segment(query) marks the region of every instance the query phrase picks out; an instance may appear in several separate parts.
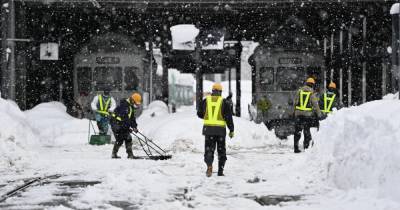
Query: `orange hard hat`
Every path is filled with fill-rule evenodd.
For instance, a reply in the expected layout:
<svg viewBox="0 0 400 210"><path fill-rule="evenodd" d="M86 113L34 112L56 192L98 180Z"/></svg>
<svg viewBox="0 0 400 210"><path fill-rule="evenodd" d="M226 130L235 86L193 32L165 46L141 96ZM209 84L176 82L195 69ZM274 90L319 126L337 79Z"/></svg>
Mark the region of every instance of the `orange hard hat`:
<svg viewBox="0 0 400 210"><path fill-rule="evenodd" d="M331 88L336 89L336 84L334 82L330 82L328 86L328 88Z"/></svg>
<svg viewBox="0 0 400 210"><path fill-rule="evenodd" d="M222 85L219 83L214 83L212 87L212 90L222 91Z"/></svg>
<svg viewBox="0 0 400 210"><path fill-rule="evenodd" d="M315 84L315 80L311 77L310 77L306 80L306 84L307 83Z"/></svg>
<svg viewBox="0 0 400 210"><path fill-rule="evenodd" d="M131 102L133 102L138 105L140 105L142 101L142 98L140 94L138 93L133 93L130 98Z"/></svg>

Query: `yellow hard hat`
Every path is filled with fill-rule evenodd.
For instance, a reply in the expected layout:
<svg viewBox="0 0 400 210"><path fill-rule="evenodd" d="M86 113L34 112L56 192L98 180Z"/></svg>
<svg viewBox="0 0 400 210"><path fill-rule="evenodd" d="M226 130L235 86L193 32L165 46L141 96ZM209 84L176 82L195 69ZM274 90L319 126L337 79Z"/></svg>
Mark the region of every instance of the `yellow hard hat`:
<svg viewBox="0 0 400 210"><path fill-rule="evenodd" d="M140 105L142 100L142 98L140 94L138 93L133 93L130 98L131 102L133 102L138 105Z"/></svg>
<svg viewBox="0 0 400 210"><path fill-rule="evenodd" d="M331 88L336 89L336 84L334 82L330 82L328 86L328 88Z"/></svg>
<svg viewBox="0 0 400 210"><path fill-rule="evenodd" d="M222 91L222 85L219 83L214 83L212 87L212 90Z"/></svg>
<svg viewBox="0 0 400 210"><path fill-rule="evenodd" d="M310 77L306 80L306 84L307 83L315 84L315 80L311 77Z"/></svg>

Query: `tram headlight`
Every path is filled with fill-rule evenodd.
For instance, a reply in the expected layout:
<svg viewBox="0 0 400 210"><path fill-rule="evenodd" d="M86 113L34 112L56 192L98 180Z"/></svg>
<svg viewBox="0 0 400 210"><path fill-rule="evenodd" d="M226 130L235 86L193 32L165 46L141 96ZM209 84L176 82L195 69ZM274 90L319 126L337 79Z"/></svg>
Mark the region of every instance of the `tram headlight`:
<svg viewBox="0 0 400 210"><path fill-rule="evenodd" d="M261 111L263 113L267 112L271 106L271 102L266 98L261 98L257 103L257 109Z"/></svg>

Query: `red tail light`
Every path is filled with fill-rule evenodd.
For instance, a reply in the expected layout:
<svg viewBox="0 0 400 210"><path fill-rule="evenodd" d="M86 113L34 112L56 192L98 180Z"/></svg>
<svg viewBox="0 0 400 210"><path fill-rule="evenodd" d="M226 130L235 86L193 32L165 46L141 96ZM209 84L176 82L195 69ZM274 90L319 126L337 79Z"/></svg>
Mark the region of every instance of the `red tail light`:
<svg viewBox="0 0 400 210"><path fill-rule="evenodd" d="M88 96L90 94L87 92L82 92L84 91L80 92L80 96Z"/></svg>

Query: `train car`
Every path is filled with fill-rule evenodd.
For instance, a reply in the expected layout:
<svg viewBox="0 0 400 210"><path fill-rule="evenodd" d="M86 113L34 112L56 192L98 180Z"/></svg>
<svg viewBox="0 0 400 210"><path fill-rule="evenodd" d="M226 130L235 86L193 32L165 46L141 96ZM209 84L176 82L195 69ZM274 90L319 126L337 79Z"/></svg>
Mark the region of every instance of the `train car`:
<svg viewBox="0 0 400 210"><path fill-rule="evenodd" d="M120 34L110 33L93 37L87 45L83 47L79 53L75 55L74 62L74 100L83 108L83 117L90 117L91 113L90 102L96 94L101 93L105 90L109 90L112 96L116 99L117 103L122 99L127 97L134 92L140 92L144 97L144 102L148 101L150 77L150 58L149 54L146 50L144 44L137 44L128 37ZM155 76L157 65L153 60L152 68ZM161 88L156 83L152 86L154 90Z"/></svg>
<svg viewBox="0 0 400 210"><path fill-rule="evenodd" d="M186 73L182 73L174 69L170 69L169 72L169 102L176 107L183 106L190 106L194 104L194 86L195 80L193 75L191 74Z"/></svg>
<svg viewBox="0 0 400 210"><path fill-rule="evenodd" d="M326 77L325 70L323 53L318 41L306 35L289 34L290 38L283 36L278 41L276 37L271 37L269 41L261 45L256 48L253 55L248 59L253 68L253 84L252 103L249 107L251 119L258 123L264 122L268 129L274 129L277 137L284 139L288 136L294 133L294 122L293 118L294 108L294 98L298 88L304 85L306 78L311 76L316 78L317 83L316 87L317 91L323 91L324 83ZM294 41L290 42L291 38Z"/></svg>

